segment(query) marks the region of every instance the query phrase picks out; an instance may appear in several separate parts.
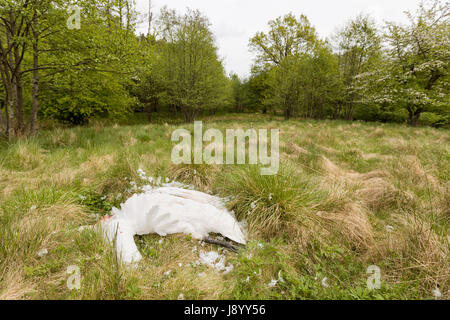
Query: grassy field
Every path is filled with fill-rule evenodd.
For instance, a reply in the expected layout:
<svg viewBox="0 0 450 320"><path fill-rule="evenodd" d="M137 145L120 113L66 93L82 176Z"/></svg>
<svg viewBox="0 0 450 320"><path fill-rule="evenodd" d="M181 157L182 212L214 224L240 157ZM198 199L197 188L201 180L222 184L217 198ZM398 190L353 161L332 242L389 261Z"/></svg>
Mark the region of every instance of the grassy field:
<svg viewBox="0 0 450 320"><path fill-rule="evenodd" d="M443 299L449 299L449 287L450 149L450 131L430 128L411 128L406 126L322 121L283 121L255 116L232 115L207 119L204 128L279 128L281 163L278 175L263 177L256 166L176 166L171 163L171 133L180 126L173 124L134 125L107 125L99 123L92 126L42 131L37 138L0 143L0 299L177 299L182 293L185 299L434 299L433 290L439 287ZM130 183L143 184L136 171L140 167L149 175L193 184L198 190L232 198L228 205L240 219L247 218L250 243L237 254L223 251L228 261L234 264L234 271L224 275L206 266L196 264L199 250L219 250L215 246L201 243L183 235L167 236L162 242L157 235L138 237L137 242L145 259L135 269L118 264L112 249L96 233L78 230L80 226L91 225L134 193ZM367 288L367 267L375 265L381 269L381 289L372 291ZM66 284L69 265L79 266L82 277L80 290L69 290ZM267 284L280 276L284 279L273 286ZM49 254L38 256L41 249L47 249Z"/></svg>

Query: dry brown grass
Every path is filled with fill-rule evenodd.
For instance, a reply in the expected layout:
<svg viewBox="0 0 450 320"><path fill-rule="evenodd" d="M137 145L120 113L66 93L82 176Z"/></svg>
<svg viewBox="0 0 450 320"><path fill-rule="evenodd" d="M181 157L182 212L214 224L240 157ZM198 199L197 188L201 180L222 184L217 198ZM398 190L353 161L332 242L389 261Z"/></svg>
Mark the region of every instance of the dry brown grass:
<svg viewBox="0 0 450 320"><path fill-rule="evenodd" d="M368 215L364 208L354 203L348 205L339 212L317 212L318 216L323 219L329 231L334 232L338 232L338 234L344 238L347 243L356 250L360 251L364 251L374 245L374 235L372 227L368 218Z"/></svg>
<svg viewBox="0 0 450 320"><path fill-rule="evenodd" d="M14 215L8 223L8 227L4 229L7 234L2 236L1 242L2 250L6 250L0 269L0 299L24 299L29 298L37 289L34 279L26 275L26 271L25 267L38 265L42 262L38 255L39 250L46 248L50 252L62 245L67 245L71 237L67 237L68 227L80 225L84 224L88 221L87 214L83 208L71 202L62 199L55 204L41 207L33 207L24 212L19 215ZM49 285L59 284L66 276L63 271L52 275L44 280ZM45 285L41 282L39 286ZM4 241L10 240L7 244Z"/></svg>
<svg viewBox="0 0 450 320"><path fill-rule="evenodd" d="M78 138L75 132L71 131L67 134L64 134L68 131L67 130L59 128L58 128L53 131L53 132L51 136L51 140L54 145L59 146L68 146L74 144L77 140Z"/></svg>
<svg viewBox="0 0 450 320"><path fill-rule="evenodd" d="M318 213L320 217L332 223L331 230L338 230L343 237L356 248L366 250L373 249L375 243L374 238L374 232L369 218L371 214L371 210L375 211L385 207L397 199L397 190L388 182L389 174L385 171L378 170L363 174L348 170L342 169L325 157L322 157L322 166L326 176L325 180L329 181L327 185L334 186L338 185L340 187L329 189L335 194L337 189L341 194L337 197L347 199L348 202L340 211L331 213L323 212ZM354 195L350 197L354 199L349 201L349 195L350 194ZM347 190L346 194L341 190Z"/></svg>
<svg viewBox="0 0 450 320"><path fill-rule="evenodd" d="M325 157L322 157L323 168L327 176L339 181L344 188L355 188L355 200L342 210L335 213L319 212L320 217L331 223L330 230L338 230L345 239L358 249L367 249L368 259L384 259L394 252L404 258L398 260L397 273L391 274L397 280L407 272L416 272L422 275L425 282L422 289L427 290L438 285L448 288L448 283L450 266L448 258L449 254L448 240L438 235L424 219L404 213L396 213L394 217L398 230L392 233L383 229L383 232L375 232L370 221L370 210L375 211L385 208L387 204L402 201L412 202L417 200L412 192L401 192L395 188L391 182L392 178L388 172L379 170L363 174L342 169ZM427 173L415 156L406 156L402 168L408 171L412 185L432 186L436 190L442 190L443 187L436 178ZM448 209L448 197L443 197L441 206ZM439 197L439 192L434 195ZM411 265L411 257L414 261Z"/></svg>
<svg viewBox="0 0 450 320"><path fill-rule="evenodd" d="M396 201L400 193L393 185L390 181L391 179L390 175L387 171L381 170L377 170L362 174L352 171L342 169L325 157L322 157L323 168L328 176L335 180L341 181L351 187L355 189L356 200L360 201L367 207L373 210L378 210Z"/></svg>
<svg viewBox="0 0 450 320"><path fill-rule="evenodd" d="M172 165L169 169L169 173L170 177L174 180L193 185L199 190L207 193L211 193L213 189L213 185L217 177L217 173L221 171L222 168L219 166L207 166L185 165Z"/></svg>
<svg viewBox="0 0 450 320"><path fill-rule="evenodd" d="M161 164L164 160L153 154L144 154L142 155L141 155L139 160L139 164L141 168L154 168Z"/></svg>
<svg viewBox="0 0 450 320"><path fill-rule="evenodd" d="M379 158L379 155L375 153L371 153L367 154L363 153L362 156L363 159L367 161L368 160L375 159Z"/></svg>
<svg viewBox="0 0 450 320"><path fill-rule="evenodd" d="M439 142L442 143L448 143L450 140L450 136L446 134L442 135L439 139Z"/></svg>
<svg viewBox="0 0 450 320"><path fill-rule="evenodd" d="M54 232L55 231L63 231L66 226L71 225L80 225L87 221L88 215L83 207L70 203L59 203L48 207L41 210L37 209L32 211L35 219L39 219L39 217L45 216L49 222Z"/></svg>
<svg viewBox="0 0 450 320"><path fill-rule="evenodd" d="M368 135L373 138L377 138L385 136L385 131L381 128L377 128Z"/></svg>
<svg viewBox="0 0 450 320"><path fill-rule="evenodd" d="M305 149L292 142L290 143L288 143L288 149L292 154L297 155L307 154L309 153L308 150Z"/></svg>
<svg viewBox="0 0 450 320"><path fill-rule="evenodd" d="M449 244L449 239L438 235L428 223L414 217L403 215L396 215L395 219L398 229L388 236L384 247L379 244L378 248L382 256L386 257L394 253L400 258L396 260L396 265L389 276L399 279L406 273L410 273L421 279L420 288L427 291L439 285L443 293L450 289L450 285L449 281L450 277Z"/></svg>
<svg viewBox="0 0 450 320"><path fill-rule="evenodd" d="M50 164L53 166L52 170L47 171L45 176L38 176L45 161L44 156L39 157L41 163L31 171L20 171L8 170L0 168L1 179L0 180L0 195L5 198L9 196L17 190L22 189L30 191L39 189L42 185L63 186L70 186L80 176L85 177L84 185L89 185L92 177L96 174L106 171L116 160L116 155L112 154L101 156L92 156L86 161L82 163L77 167L67 166L67 159L62 159L57 162Z"/></svg>
<svg viewBox="0 0 450 320"><path fill-rule="evenodd" d="M85 162L81 164L80 168L84 175L86 176L93 173L98 172L104 171L112 164L116 161L117 157L115 154L106 154L108 155L97 156L99 155L93 156L92 156Z"/></svg>
<svg viewBox="0 0 450 320"><path fill-rule="evenodd" d="M430 187L436 190L440 190L440 184L438 179L430 173L426 172L417 156L413 155L409 155L401 159L402 163L403 169L409 172L410 179L413 184L418 184L425 187Z"/></svg>
<svg viewBox="0 0 450 320"><path fill-rule="evenodd" d="M23 144L19 144L16 151L14 156L15 160L19 164L23 170L30 170L34 169L42 164L43 160L43 155L44 151L41 149L34 150Z"/></svg>
<svg viewBox="0 0 450 320"><path fill-rule="evenodd" d="M408 143L403 137L384 137L383 141L388 145L392 147L395 147L398 152L406 153L407 154L411 152L413 152L416 150L412 150L410 145Z"/></svg>
<svg viewBox="0 0 450 320"><path fill-rule="evenodd" d="M17 264L14 268L10 268L6 273L0 276L1 280L2 279L0 287L0 300L22 300L27 299L28 294L34 290L34 285L28 280L24 279L22 272L19 270L23 269Z"/></svg>
<svg viewBox="0 0 450 320"><path fill-rule="evenodd" d="M329 154L337 154L338 152L337 150L331 147L320 145L318 145L319 148L325 152Z"/></svg>

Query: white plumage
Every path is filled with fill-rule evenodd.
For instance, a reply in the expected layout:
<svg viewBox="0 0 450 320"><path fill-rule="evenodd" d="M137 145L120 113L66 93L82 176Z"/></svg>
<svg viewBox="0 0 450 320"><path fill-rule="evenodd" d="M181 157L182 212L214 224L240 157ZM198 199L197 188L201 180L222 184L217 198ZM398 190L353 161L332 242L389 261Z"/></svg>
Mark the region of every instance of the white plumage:
<svg viewBox="0 0 450 320"><path fill-rule="evenodd" d="M245 236L239 224L235 218L225 207L224 200L201 192L168 186L157 188L148 188L146 193L134 195L123 204L120 209L113 208L111 216L102 219L100 225L106 238L112 243L116 238L116 247L118 256L123 262L130 263L137 262L142 258L133 239L134 235L142 235L155 233L164 236L177 233L190 234L194 239L202 240L210 233L218 233L238 243L246 244Z"/></svg>

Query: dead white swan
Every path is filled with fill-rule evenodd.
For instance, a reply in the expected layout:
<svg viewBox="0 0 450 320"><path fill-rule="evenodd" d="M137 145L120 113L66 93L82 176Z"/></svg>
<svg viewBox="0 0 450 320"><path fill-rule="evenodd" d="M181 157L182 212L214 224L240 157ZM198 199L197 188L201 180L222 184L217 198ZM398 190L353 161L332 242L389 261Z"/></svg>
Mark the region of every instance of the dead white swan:
<svg viewBox="0 0 450 320"><path fill-rule="evenodd" d="M240 244L246 244L245 236L239 224L232 214L225 207L224 200L201 192L173 187L161 187L159 188L146 188L146 193L134 195L123 204L120 209L113 208L111 215L102 219L98 225L101 229L106 239L111 243L115 242L118 258L127 263L138 262L142 257L134 241L134 236L156 233L162 236L178 233L190 234L195 239L202 240L210 233L218 233Z"/></svg>

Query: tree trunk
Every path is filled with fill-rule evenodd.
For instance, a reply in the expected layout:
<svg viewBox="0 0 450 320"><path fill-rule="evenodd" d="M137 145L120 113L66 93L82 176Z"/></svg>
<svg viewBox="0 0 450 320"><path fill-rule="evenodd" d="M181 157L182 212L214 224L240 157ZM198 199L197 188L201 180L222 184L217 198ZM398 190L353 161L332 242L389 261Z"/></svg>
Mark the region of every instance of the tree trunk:
<svg viewBox="0 0 450 320"><path fill-rule="evenodd" d="M421 111L419 110L415 110L417 111L409 111L409 117L408 124L415 127L418 125L419 117L420 119Z"/></svg>
<svg viewBox="0 0 450 320"><path fill-rule="evenodd" d="M126 2L126 27L127 33L131 31L132 18L131 13L131 5L127 0Z"/></svg>
<svg viewBox="0 0 450 320"><path fill-rule="evenodd" d="M184 119L186 123L190 123L194 122L196 113L194 108L192 107L185 107L181 109L183 109Z"/></svg>
<svg viewBox="0 0 450 320"><path fill-rule="evenodd" d="M16 109L17 93L16 78L13 71L12 71L9 78L9 82L7 84L6 88L8 100L7 105L7 110L8 128L7 132L8 140L12 140L15 136L16 132L15 130L16 126L16 114L15 116ZM13 60L13 55L11 52L8 57L10 66L14 69Z"/></svg>
<svg viewBox="0 0 450 320"><path fill-rule="evenodd" d="M3 55L3 64L4 72L3 76L4 84L4 88L6 92L7 100L5 108L6 108L7 128L7 136L8 140L12 140L15 137L17 125L16 120L17 118L15 114L17 107L17 101L18 97L17 92L17 85L16 81L17 79L16 75L17 71L15 64L15 46L12 42L12 37L15 33L15 23L14 14L12 10L10 10L9 14L10 22L9 27L5 29L7 44L7 48L11 48L8 53L4 52Z"/></svg>
<svg viewBox="0 0 450 320"><path fill-rule="evenodd" d="M264 106L262 112L265 116L266 115L268 110L267 111L267 106Z"/></svg>
<svg viewBox="0 0 450 320"><path fill-rule="evenodd" d="M119 13L119 23L121 29L123 25L123 5L122 0L119 0L119 5L118 3L119 9L118 7Z"/></svg>
<svg viewBox="0 0 450 320"><path fill-rule="evenodd" d="M22 71L21 66L23 57L20 52L19 45L14 43L14 49L11 55L11 61L14 62L10 65L13 69L13 78L15 81L15 92L16 96L15 100L16 112L16 134L21 135L24 131L25 126L24 125L25 120L24 111L23 84L22 86ZM19 31L14 22L11 27L12 34L18 33ZM13 14L11 18L13 22L15 17ZM25 44L21 45L25 47ZM25 50L25 48L22 49Z"/></svg>
<svg viewBox="0 0 450 320"><path fill-rule="evenodd" d="M0 67L1 78L5 92L4 111L4 119L2 119L2 123L5 136L10 140L14 134L13 125L14 117L13 108L12 110L13 103L11 100L12 91L11 88L11 79L8 67L8 61L7 63L8 58L6 56L2 56L3 61Z"/></svg>
<svg viewBox="0 0 450 320"><path fill-rule="evenodd" d="M285 108L285 112L284 117L285 115L285 120L290 120L291 116L292 116L292 112L291 107L287 107Z"/></svg>
<svg viewBox="0 0 450 320"><path fill-rule="evenodd" d="M17 67L16 70L15 81L16 89L15 87L16 99L16 116L17 124L16 131L18 135L24 133L24 107L23 90L22 79L21 68L20 66L21 62L19 61L20 57L19 54L18 49L16 46L14 55L15 57L15 63Z"/></svg>
<svg viewBox="0 0 450 320"><path fill-rule="evenodd" d="M12 140L13 139L15 135L14 126L14 93L13 86L10 85L12 84L8 84L8 88L5 88L7 92L7 102L5 108L6 108L7 120L7 136L8 140Z"/></svg>
<svg viewBox="0 0 450 320"><path fill-rule="evenodd" d="M152 103L148 103L146 107L147 111L147 116L149 124L150 123L152 123L152 116L153 108Z"/></svg>
<svg viewBox="0 0 450 320"><path fill-rule="evenodd" d="M34 18L33 43L33 68L32 95L32 112L30 120L30 130L32 135L36 134L38 130L38 125L37 121L39 106L39 69L38 71L39 63L39 54L38 45L39 35L37 29L37 17Z"/></svg>
<svg viewBox="0 0 450 320"><path fill-rule="evenodd" d="M4 119L3 118L3 113L2 108L3 110L3 105L0 105L0 135L5 134L6 136L6 123ZM4 102L6 101L2 101L2 104L6 103Z"/></svg>
<svg viewBox="0 0 450 320"><path fill-rule="evenodd" d="M346 120L350 120L348 121L352 120L353 110L353 102L348 102L345 109L345 114L344 119Z"/></svg>

